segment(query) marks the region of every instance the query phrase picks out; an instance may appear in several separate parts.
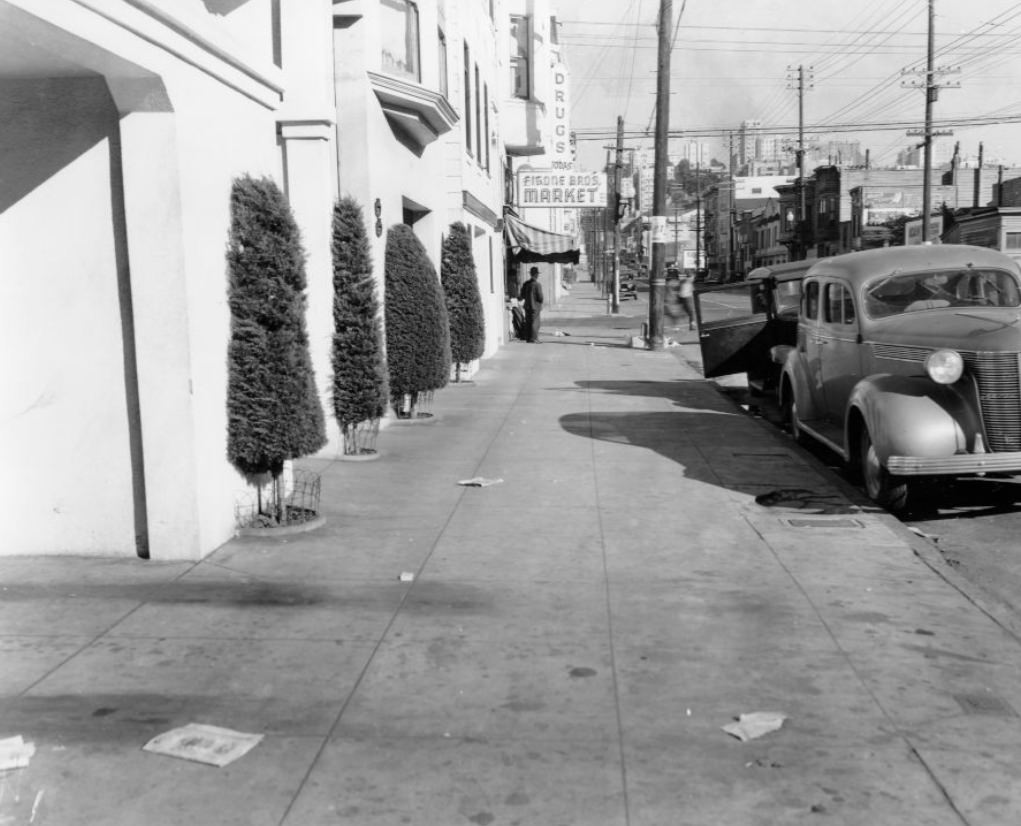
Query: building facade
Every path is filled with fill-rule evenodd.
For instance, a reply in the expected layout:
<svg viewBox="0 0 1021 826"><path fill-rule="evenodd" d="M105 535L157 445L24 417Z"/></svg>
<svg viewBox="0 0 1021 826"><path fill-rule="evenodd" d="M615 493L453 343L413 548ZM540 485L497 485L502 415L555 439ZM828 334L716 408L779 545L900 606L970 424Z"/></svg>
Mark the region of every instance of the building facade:
<svg viewBox="0 0 1021 826"><path fill-rule="evenodd" d="M71 553L195 559L225 541L234 532L234 498L242 480L225 459L226 349L229 331L225 256L232 180L240 174L279 177L281 161L276 135L285 89L269 0L222 4L182 3L169 10L145 3L90 4L68 1L3 0L0 4L0 106L5 127L0 138L0 158L6 171L0 184L0 244L4 251L3 301L4 403L2 442L7 467L3 498L18 517L3 526L2 553Z"/></svg>
<svg viewBox="0 0 1021 826"><path fill-rule="evenodd" d="M332 209L339 195L352 195L363 207L381 300L386 230L398 222L412 226L439 271L442 238L455 220L469 226L486 321L486 357L506 339L503 215L512 165L522 159L571 157L565 104L558 109L557 66L562 66L552 9L538 0L187 0L170 5L138 0L0 0L0 109L7 125L0 136L0 243L4 251L4 413L0 439L7 461L4 500L20 516L4 526L0 553L136 556L158 559L201 559L236 531L236 507L252 490L226 459L227 348L230 332L225 253L233 182L242 175L272 178L283 189L299 225L306 255L307 322L312 360L328 427L330 457L342 448L331 405L332 279ZM569 212L543 212L552 229L570 224Z"/></svg>

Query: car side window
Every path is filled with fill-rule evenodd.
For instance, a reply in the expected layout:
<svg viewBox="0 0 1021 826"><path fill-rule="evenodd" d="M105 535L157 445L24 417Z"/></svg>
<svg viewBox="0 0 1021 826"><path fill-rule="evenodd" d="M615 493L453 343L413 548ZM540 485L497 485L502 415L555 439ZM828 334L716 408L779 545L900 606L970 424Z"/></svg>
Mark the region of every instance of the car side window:
<svg viewBox="0 0 1021 826"><path fill-rule="evenodd" d="M819 283L815 281L806 282L803 300L803 314L806 319L815 320L819 318Z"/></svg>
<svg viewBox="0 0 1021 826"><path fill-rule="evenodd" d="M836 283L826 284L825 317L826 322L833 324L852 325L855 320L855 311L851 293L844 285Z"/></svg>

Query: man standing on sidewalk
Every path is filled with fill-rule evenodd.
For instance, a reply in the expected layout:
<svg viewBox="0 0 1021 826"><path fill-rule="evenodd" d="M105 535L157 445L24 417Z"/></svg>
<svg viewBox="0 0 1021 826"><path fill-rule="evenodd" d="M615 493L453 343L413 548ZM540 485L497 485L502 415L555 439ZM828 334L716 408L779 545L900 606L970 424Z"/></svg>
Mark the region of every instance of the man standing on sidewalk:
<svg viewBox="0 0 1021 826"><path fill-rule="evenodd" d="M526 340L530 343L538 343L542 309L544 300L542 288L539 282L539 268L534 266L530 270L530 279L522 286L519 297L524 304Z"/></svg>

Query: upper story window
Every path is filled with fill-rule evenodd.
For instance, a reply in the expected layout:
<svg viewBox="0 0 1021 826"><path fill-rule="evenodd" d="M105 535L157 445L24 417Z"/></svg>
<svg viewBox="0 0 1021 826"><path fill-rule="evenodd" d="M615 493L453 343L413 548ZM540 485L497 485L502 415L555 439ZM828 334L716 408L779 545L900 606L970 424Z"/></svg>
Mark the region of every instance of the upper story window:
<svg viewBox="0 0 1021 826"><path fill-rule="evenodd" d="M419 24L418 9L411 0L379 0L381 11L381 67L383 72L420 82Z"/></svg>
<svg viewBox="0 0 1021 826"><path fill-rule="evenodd" d="M463 75L464 95L464 113L465 143L467 154L472 155L472 139L473 135L472 122L471 71L470 73L471 59L469 46L465 42L464 47L463 63L464 69Z"/></svg>
<svg viewBox="0 0 1021 826"><path fill-rule="evenodd" d="M480 74L478 64L474 65L474 91L475 113L476 134L475 138L476 142L476 157L480 164L483 162L482 125L481 93Z"/></svg>
<svg viewBox="0 0 1021 826"><path fill-rule="evenodd" d="M490 131L489 120L489 101L488 84L484 84L483 104L484 120L484 131L485 163L485 170L490 173L490 142L489 135Z"/></svg>
<svg viewBox="0 0 1021 826"><path fill-rule="evenodd" d="M530 98L530 22L528 16L519 16L511 15L510 20L510 56L511 86L512 96L526 99Z"/></svg>
<svg viewBox="0 0 1021 826"><path fill-rule="evenodd" d="M447 43L445 34L442 30L438 30L438 45L439 81L438 90L444 97L448 97L448 62Z"/></svg>

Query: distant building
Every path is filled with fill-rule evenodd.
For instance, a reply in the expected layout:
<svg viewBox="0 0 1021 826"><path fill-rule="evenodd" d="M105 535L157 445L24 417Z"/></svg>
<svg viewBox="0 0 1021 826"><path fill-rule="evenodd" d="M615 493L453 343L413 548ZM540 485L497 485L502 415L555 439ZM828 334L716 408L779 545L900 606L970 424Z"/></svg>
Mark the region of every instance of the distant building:
<svg viewBox="0 0 1021 826"><path fill-rule="evenodd" d="M725 281L743 277L755 258L751 246L753 235L742 214L764 208L770 200L779 200L778 187L792 184L793 178L786 176L768 176L764 177L739 177L723 181L706 192L704 198L704 213L703 224L708 268L713 277ZM738 226L742 226L742 242L738 243Z"/></svg>
<svg viewBox="0 0 1021 826"><path fill-rule="evenodd" d="M937 138L932 140L931 145L932 151L931 168L944 167L949 166L954 154L954 144ZM924 149L918 146L911 146L898 153L896 162L898 167L910 167L921 168L924 164Z"/></svg>

